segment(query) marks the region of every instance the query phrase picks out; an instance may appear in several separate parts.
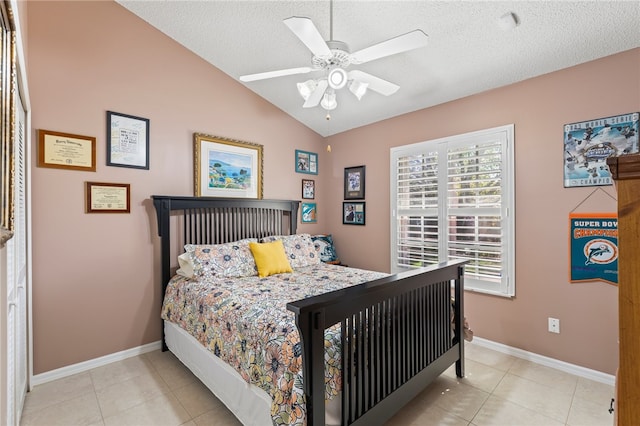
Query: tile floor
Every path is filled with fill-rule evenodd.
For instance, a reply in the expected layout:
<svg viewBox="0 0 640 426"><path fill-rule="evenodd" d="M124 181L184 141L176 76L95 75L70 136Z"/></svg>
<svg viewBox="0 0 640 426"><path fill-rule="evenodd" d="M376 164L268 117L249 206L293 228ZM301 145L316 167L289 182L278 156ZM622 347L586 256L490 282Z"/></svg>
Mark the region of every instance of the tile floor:
<svg viewBox="0 0 640 426"><path fill-rule="evenodd" d="M420 425L475 426L491 425L518 426L531 425L612 426L614 417L607 411L615 390L611 386L592 381L494 351L472 343L466 343L466 378L457 380L453 366L389 421L388 426ZM136 425L170 426L237 425L241 423L169 352L155 351L35 387L28 395L25 403L21 426L85 425L89 426Z"/></svg>

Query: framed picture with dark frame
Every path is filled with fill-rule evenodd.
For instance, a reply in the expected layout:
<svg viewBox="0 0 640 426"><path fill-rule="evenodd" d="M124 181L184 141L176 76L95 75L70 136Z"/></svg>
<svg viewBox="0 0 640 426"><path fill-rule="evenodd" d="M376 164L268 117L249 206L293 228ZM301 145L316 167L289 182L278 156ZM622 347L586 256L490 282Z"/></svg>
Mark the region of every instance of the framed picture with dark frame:
<svg viewBox="0 0 640 426"><path fill-rule="evenodd" d="M316 153L299 150L295 150L295 169L296 173L304 173L318 175L318 154Z"/></svg>
<svg viewBox="0 0 640 426"><path fill-rule="evenodd" d="M361 166L345 168L344 171L344 199L348 200L351 199L365 199L365 165Z"/></svg>
<svg viewBox="0 0 640 426"><path fill-rule="evenodd" d="M306 179L302 179L302 198L305 199L315 199L315 181L313 180Z"/></svg>
<svg viewBox="0 0 640 426"><path fill-rule="evenodd" d="M107 165L112 166L133 168L149 170L149 131L150 123L149 119L119 113L107 110Z"/></svg>
<svg viewBox="0 0 640 426"><path fill-rule="evenodd" d="M365 225L365 202L343 202L343 224L360 225Z"/></svg>

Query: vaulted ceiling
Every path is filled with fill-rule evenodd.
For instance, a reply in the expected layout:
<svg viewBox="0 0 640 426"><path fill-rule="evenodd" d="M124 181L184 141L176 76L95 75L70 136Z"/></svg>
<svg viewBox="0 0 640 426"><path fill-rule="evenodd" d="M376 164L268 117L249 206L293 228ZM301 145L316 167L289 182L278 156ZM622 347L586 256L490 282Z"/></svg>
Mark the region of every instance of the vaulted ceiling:
<svg viewBox="0 0 640 426"><path fill-rule="evenodd" d="M386 96L370 90L359 100L345 88L336 91L337 108L330 112L331 120L326 119L327 111L321 107L303 108L304 101L297 91L297 84L311 78L323 78L327 72L322 70L242 83L248 88L321 135L326 136L520 81L640 46L640 1L432 1L300 0L243 1L140 1L116 0L123 6L236 80L243 75L283 69L311 66L312 53L282 21L292 16L309 17L324 40L337 40L346 43L353 52L417 29L428 35L427 46L357 65L350 65L348 70L360 70L401 86L396 93Z"/></svg>

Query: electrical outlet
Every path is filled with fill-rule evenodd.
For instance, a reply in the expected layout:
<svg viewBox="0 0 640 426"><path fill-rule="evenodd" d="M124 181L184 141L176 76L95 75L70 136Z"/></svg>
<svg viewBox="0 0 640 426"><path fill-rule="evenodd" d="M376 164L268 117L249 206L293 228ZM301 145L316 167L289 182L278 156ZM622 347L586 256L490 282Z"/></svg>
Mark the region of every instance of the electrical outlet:
<svg viewBox="0 0 640 426"><path fill-rule="evenodd" d="M559 334L560 332L560 326L559 319L549 317L548 320L548 331L552 333L556 333Z"/></svg>

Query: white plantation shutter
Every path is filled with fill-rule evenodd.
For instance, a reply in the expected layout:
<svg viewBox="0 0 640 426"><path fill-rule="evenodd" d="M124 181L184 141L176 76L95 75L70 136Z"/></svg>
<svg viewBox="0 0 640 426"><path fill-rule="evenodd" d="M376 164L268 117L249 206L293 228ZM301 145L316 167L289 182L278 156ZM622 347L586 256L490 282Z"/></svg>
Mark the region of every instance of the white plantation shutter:
<svg viewBox="0 0 640 426"><path fill-rule="evenodd" d="M391 234L392 272L421 267L449 260L464 259L469 261L465 269L465 289L510 296L514 295L513 173L513 125L395 148L391 149L391 191L392 225Z"/></svg>

